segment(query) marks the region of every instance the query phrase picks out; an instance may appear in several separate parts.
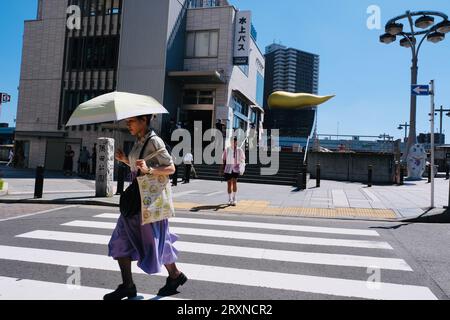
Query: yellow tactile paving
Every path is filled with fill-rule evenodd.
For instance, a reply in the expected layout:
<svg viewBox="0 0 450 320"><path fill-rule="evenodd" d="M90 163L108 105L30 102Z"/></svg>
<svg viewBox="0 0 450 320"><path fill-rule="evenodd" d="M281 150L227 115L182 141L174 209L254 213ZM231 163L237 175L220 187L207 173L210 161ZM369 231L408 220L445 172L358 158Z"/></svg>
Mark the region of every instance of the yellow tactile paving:
<svg viewBox="0 0 450 320"><path fill-rule="evenodd" d="M231 213L251 214L262 215L286 216L297 217L318 217L333 218L348 217L387 219L395 219L396 215L393 210L382 209L360 208L313 208L291 207L280 207L270 206L270 202L265 201L243 200L239 202L238 207L229 207L225 204L221 205L208 205L195 203L179 202L175 202L175 209L181 210L198 211L211 211Z"/></svg>

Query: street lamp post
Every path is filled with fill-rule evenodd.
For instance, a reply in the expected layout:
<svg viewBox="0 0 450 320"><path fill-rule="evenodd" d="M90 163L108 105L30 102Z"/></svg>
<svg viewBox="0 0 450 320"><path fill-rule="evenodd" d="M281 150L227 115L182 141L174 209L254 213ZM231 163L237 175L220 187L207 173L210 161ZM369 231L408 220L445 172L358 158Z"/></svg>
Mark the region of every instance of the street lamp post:
<svg viewBox="0 0 450 320"><path fill-rule="evenodd" d="M440 108L441 109L436 109L435 112L438 113L439 111L440 115L440 133L441 137L443 133L442 127L443 129L443 113L446 112L447 112L446 116L450 116L450 109L444 109L442 105Z"/></svg>
<svg viewBox="0 0 450 320"><path fill-rule="evenodd" d="M405 133L404 142L408 141L407 140L408 134L407 136L407 131L410 126L406 121L405 124L400 124L398 128L400 130L401 130L405 129Z"/></svg>
<svg viewBox="0 0 450 320"><path fill-rule="evenodd" d="M421 47L425 39L433 43L439 42L445 39L445 34L450 32L450 22L447 15L440 12L430 11L422 11L414 12L408 11L404 14L388 21L385 29L386 33L380 36L380 42L387 44L392 43L396 41L397 36L401 36L400 45L406 48L410 48L412 53L411 81L411 85L418 85L418 58ZM416 123L417 95L411 94L410 117L410 128L409 135L403 161L407 158L411 148L417 142ZM403 29L404 25L400 21L406 18L410 27L410 31L406 33ZM441 19L441 21L436 23L436 19ZM420 17L414 21L412 20L416 17ZM419 41L418 40L420 36L424 36ZM414 28L423 29L418 31Z"/></svg>

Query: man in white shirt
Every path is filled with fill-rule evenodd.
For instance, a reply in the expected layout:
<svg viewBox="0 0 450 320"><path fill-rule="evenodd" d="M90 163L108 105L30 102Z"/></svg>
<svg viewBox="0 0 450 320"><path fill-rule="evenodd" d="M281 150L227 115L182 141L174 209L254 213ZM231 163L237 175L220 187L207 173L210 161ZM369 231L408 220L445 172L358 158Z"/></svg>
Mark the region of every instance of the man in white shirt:
<svg viewBox="0 0 450 320"><path fill-rule="evenodd" d="M185 177L183 183L187 184L190 183L190 177L192 168L193 156L189 151L184 157L183 160L183 162L185 166Z"/></svg>

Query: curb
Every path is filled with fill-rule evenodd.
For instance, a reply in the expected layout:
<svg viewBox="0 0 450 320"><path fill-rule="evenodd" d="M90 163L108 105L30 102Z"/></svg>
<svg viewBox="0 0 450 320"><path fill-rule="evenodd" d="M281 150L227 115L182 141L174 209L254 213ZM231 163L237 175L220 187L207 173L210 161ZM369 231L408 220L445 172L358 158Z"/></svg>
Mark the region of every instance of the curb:
<svg viewBox="0 0 450 320"><path fill-rule="evenodd" d="M413 218L383 219L370 218L334 217L326 218L328 217L300 216L292 216L290 217L332 220L359 221L370 221L406 223L450 223L450 211L443 209L434 209L423 214ZM56 199L52 200L38 199L0 199L0 203L13 204L46 204L69 205L84 205L89 206L112 207L118 208L120 204L105 201L93 200L72 200ZM185 209L180 209L177 211L191 212L191 210ZM245 213L245 215L258 216L262 216L257 214ZM274 217L280 216L281 217L285 217L287 216L274 214ZM233 215L237 213L229 213Z"/></svg>
<svg viewBox="0 0 450 320"><path fill-rule="evenodd" d="M31 199L0 199L0 203L13 204L50 204L73 205L85 205L111 207L119 207L119 204L107 202L92 200L57 200L59 199L53 200Z"/></svg>

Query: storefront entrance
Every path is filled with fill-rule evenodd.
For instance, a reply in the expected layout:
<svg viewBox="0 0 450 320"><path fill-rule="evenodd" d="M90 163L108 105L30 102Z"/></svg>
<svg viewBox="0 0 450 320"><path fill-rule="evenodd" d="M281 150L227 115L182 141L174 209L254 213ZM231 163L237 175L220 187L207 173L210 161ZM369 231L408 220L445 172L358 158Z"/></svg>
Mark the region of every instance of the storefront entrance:
<svg viewBox="0 0 450 320"><path fill-rule="evenodd" d="M194 139L194 134L195 130L199 130L201 128L195 128L194 125L195 122L201 122L202 126L202 130L201 135L203 138L204 133L208 130L213 128L213 110L183 110L180 114L180 120L183 129L187 129L191 134L192 139ZM204 143L204 148L209 143Z"/></svg>

